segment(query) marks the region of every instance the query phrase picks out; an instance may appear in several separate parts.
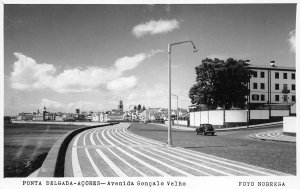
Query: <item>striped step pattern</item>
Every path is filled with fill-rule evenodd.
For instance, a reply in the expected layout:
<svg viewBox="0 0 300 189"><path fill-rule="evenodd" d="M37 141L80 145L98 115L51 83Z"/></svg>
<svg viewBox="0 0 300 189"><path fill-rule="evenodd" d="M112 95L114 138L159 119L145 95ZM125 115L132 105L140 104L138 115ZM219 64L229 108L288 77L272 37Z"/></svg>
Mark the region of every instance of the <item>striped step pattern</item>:
<svg viewBox="0 0 300 189"><path fill-rule="evenodd" d="M266 140L280 141L287 142L296 142L296 137L294 136L284 135L281 128L281 130L277 130L262 132L249 135L249 137L257 139Z"/></svg>
<svg viewBox="0 0 300 189"><path fill-rule="evenodd" d="M250 165L189 150L177 147L168 147L166 144L136 135L127 130L130 124L122 123L117 125L92 129L86 131L76 135L70 144L66 155L65 174L66 177L174 177L213 176L272 176L276 175L281 176L287 176L288 174Z"/></svg>

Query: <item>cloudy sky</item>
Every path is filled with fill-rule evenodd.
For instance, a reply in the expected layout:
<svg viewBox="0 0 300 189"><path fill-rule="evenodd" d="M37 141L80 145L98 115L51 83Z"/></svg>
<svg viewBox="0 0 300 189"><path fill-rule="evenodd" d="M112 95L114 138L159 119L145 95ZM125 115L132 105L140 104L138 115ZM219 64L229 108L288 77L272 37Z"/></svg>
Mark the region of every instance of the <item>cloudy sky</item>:
<svg viewBox="0 0 300 189"><path fill-rule="evenodd" d="M13 115L19 112L33 112L45 106L49 111L74 112L76 107L82 110L102 111L116 108L120 99L124 100L124 108L128 109L131 105L143 104L147 107L167 107L168 67L167 44L191 39L199 49L198 53L193 53L190 43L172 47L172 93L179 96L179 106L185 108L190 105L188 91L195 81L195 66L201 64L201 60L207 57L224 59L231 57L238 59L249 59L252 64L263 65L268 65L271 60L275 60L278 66L295 66L295 32L296 4L258 5L251 4L237 5L208 5L195 4L191 5L4 5L4 103L5 115ZM176 108L176 98L172 102L172 106Z"/></svg>

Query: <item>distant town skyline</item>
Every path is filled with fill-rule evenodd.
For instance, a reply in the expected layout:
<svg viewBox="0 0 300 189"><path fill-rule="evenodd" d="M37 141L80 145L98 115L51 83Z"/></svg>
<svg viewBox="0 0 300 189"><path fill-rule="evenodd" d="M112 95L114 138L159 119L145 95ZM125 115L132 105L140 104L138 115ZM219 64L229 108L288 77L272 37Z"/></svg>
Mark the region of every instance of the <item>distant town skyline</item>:
<svg viewBox="0 0 300 189"><path fill-rule="evenodd" d="M180 108L186 108L191 104L188 93L196 78L195 68L205 58L215 58L226 59L230 57L238 59L250 59L250 64L259 65L269 65L270 61L275 60L278 66L295 67L295 40L296 4L193 4L189 5L173 4L109 5L100 4L96 5L30 5L4 4L4 115L14 115L20 112L31 112L45 107L52 112L75 112L75 108L84 111L103 111L113 109L117 107L119 100L123 100L124 110L128 110L131 105L143 104L147 107L167 107L168 100L167 91L168 84L167 73L167 44L180 41L192 40L200 51L194 54L189 44L177 46L172 49L172 93L178 95L178 103ZM172 109L176 107L176 98L172 98Z"/></svg>

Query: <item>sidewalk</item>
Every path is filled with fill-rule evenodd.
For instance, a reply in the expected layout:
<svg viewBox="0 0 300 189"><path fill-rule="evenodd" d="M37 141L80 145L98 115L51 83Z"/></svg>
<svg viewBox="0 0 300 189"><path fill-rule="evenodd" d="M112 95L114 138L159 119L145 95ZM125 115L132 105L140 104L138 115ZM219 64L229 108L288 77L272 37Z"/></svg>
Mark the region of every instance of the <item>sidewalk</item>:
<svg viewBox="0 0 300 189"><path fill-rule="evenodd" d="M215 129L215 131L224 131L237 130L251 128L266 127L270 127L278 125L283 123L282 121L280 122L276 122L268 123L253 125L249 125L249 127L245 126L235 127L225 128ZM192 127L180 126L173 125L172 128L172 129L188 131L195 131L196 127ZM158 126L168 127L167 125L163 124L153 123L149 123L151 124L160 125Z"/></svg>
<svg viewBox="0 0 300 189"><path fill-rule="evenodd" d="M296 141L296 136L294 136L284 135L282 129L278 130L276 130L264 132L257 133L249 135L250 138L258 139L263 140L268 140L275 141L286 142L295 143Z"/></svg>

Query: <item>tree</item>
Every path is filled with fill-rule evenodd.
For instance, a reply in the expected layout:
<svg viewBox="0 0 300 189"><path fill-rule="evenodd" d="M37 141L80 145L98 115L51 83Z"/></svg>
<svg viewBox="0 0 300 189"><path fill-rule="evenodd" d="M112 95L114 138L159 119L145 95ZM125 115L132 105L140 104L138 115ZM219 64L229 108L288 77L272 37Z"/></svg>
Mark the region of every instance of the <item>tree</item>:
<svg viewBox="0 0 300 189"><path fill-rule="evenodd" d="M207 58L201 61L203 63L195 68L196 72L196 83L191 88L189 92L189 96L191 100L192 104L196 104L198 105L203 104L209 106L215 106L224 107L227 109L231 107L235 107L244 108L247 99L246 97L250 92L247 86L253 72L247 68L248 64L243 60L235 60L230 58L225 61L217 59L213 60Z"/></svg>
<svg viewBox="0 0 300 189"><path fill-rule="evenodd" d="M134 106L134 110L137 110L137 106Z"/></svg>
<svg viewBox="0 0 300 189"><path fill-rule="evenodd" d="M142 110L144 110L142 111L146 110L145 106L143 106Z"/></svg>
<svg viewBox="0 0 300 189"><path fill-rule="evenodd" d="M141 110L141 106L142 105L138 104L137 110Z"/></svg>

